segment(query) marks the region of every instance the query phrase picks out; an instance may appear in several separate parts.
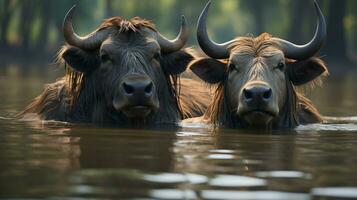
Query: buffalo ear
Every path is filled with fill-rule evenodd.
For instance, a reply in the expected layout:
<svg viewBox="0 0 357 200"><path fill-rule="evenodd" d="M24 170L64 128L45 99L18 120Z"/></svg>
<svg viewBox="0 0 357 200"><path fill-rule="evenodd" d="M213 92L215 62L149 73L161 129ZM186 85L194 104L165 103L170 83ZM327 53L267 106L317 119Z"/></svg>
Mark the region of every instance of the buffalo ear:
<svg viewBox="0 0 357 200"><path fill-rule="evenodd" d="M311 58L306 60L298 61L292 63L288 63L287 69L289 78L293 84L297 86L302 85L314 80L316 78L321 75L325 72L327 72L327 69L325 65L321 59L315 58Z"/></svg>
<svg viewBox="0 0 357 200"><path fill-rule="evenodd" d="M204 58L193 62L190 66L190 68L194 74L195 74L204 81L208 83L213 84L220 82L224 80L226 75L226 65L223 63L214 59L210 58Z"/></svg>
<svg viewBox="0 0 357 200"><path fill-rule="evenodd" d="M179 51L163 55L160 60L161 65L166 73L172 75L177 75L183 73L186 69L189 63L193 60L193 56L183 50L181 50Z"/></svg>
<svg viewBox="0 0 357 200"><path fill-rule="evenodd" d="M81 49L77 47L72 46L68 46L70 47L67 47L63 50L61 55L62 57L66 62L68 64L74 69L83 73L87 73L93 71L100 63L100 61L98 56L96 52L88 52Z"/></svg>

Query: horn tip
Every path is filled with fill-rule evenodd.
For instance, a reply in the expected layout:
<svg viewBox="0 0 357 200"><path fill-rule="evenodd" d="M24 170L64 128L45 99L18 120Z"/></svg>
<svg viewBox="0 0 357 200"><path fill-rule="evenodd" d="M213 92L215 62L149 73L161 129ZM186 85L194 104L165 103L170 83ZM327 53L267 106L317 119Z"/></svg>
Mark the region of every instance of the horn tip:
<svg viewBox="0 0 357 200"><path fill-rule="evenodd" d="M74 13L77 7L77 4L74 4L67 13L65 17L65 19L72 19Z"/></svg>
<svg viewBox="0 0 357 200"><path fill-rule="evenodd" d="M211 1L209 0L206 4L201 13L198 20L198 27L200 23L205 23L205 19L207 16L209 8L211 4Z"/></svg>
<svg viewBox="0 0 357 200"><path fill-rule="evenodd" d="M181 25L183 26L187 24L187 21L184 15L181 15Z"/></svg>
<svg viewBox="0 0 357 200"><path fill-rule="evenodd" d="M321 12L321 10L316 0L314 0L314 4L315 8L318 12Z"/></svg>
<svg viewBox="0 0 357 200"><path fill-rule="evenodd" d="M77 6L77 4L74 4L69 11L70 12L72 12L76 10Z"/></svg>
<svg viewBox="0 0 357 200"><path fill-rule="evenodd" d="M323 13L322 13L321 9L316 0L314 0L314 5L316 12L316 13L319 18L319 20L323 23L321 24L325 24L326 23L324 17Z"/></svg>
<svg viewBox="0 0 357 200"><path fill-rule="evenodd" d="M211 0L207 1L205 8L206 9L208 9L209 8L211 4Z"/></svg>

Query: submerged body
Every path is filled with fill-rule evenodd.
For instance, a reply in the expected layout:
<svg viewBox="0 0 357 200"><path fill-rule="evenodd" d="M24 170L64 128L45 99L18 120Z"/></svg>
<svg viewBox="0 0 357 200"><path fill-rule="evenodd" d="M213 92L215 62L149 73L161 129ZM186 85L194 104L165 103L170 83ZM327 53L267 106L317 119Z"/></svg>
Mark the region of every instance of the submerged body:
<svg viewBox="0 0 357 200"><path fill-rule="evenodd" d="M65 17L63 29L65 39L68 44L60 50L58 60L65 65L67 72L63 78L56 82L47 86L44 92L27 107L23 113L37 113L42 119L72 122L81 122L105 124L125 125L133 123L138 124L146 124L175 123L184 118L197 116L203 113L203 109L207 107L210 95L202 88L201 93L189 94L189 88L181 87L181 84L200 87L200 83L185 79L180 81L179 74L185 71L188 64L194 57L189 51L182 49L188 37L188 32L185 19L182 18L180 32L175 40L168 40L157 31L152 23L138 17L127 20L117 17L105 20L96 31L84 37L78 36L74 31L72 25L72 19L75 7L73 7Z"/></svg>
<svg viewBox="0 0 357 200"><path fill-rule="evenodd" d="M322 60L312 56L319 50L326 35L326 28L324 18L316 2L315 7L319 17L317 29L314 37L307 45L296 45L288 41L273 37L268 34L264 33L257 37L238 37L223 44L217 44L209 39L206 29L206 19L210 2L204 9L199 19L197 34L198 40L202 49L209 57L197 59L190 64L191 70L200 78L209 84L213 84L217 87L214 98L205 114L200 118L185 120L186 123L200 122L234 128L264 128L271 129L292 128L300 124L321 122L322 119L316 108L312 104L302 93L297 91L297 87L304 85L313 85L320 81L320 77L327 75L328 71Z"/></svg>

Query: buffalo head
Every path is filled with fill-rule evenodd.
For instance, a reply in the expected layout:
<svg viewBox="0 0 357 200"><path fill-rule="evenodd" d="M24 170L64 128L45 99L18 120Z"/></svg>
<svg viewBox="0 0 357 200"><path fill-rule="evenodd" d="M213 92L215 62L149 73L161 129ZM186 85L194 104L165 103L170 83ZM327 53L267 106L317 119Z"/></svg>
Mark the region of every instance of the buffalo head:
<svg viewBox="0 0 357 200"><path fill-rule="evenodd" d="M317 3L315 1L315 8L318 18L317 28L313 39L308 43L304 45L297 45L283 39L272 37L268 34L264 33L257 37L238 37L230 41L220 44L214 42L208 36L206 28L206 19L210 3L210 1L201 13L198 23L197 34L198 41L201 48L210 58L199 59L191 64L191 70L202 79L207 82L212 84L219 83L224 84L224 90L222 94L226 100L226 104L231 109L227 111L247 124L257 126L265 126L271 122L282 117L284 112L289 112L285 105L293 100L290 92L294 91L292 87L304 84L314 79L327 70L320 60L312 57L320 48L326 36L326 27L323 15Z"/></svg>
<svg viewBox="0 0 357 200"><path fill-rule="evenodd" d="M69 11L65 17L63 25L64 38L68 44L61 53L62 58L75 70L85 76L89 84L82 87L92 87L93 92L92 96L98 101L103 101L106 107L121 116L131 119L141 119L157 112L161 109L171 109L163 106L170 104L175 104L175 95L172 91L171 79L185 70L188 63L193 57L181 49L185 44L188 38L188 29L185 18L182 16L180 32L175 40L168 40L157 31L152 23L137 17L127 20L117 17L109 19L104 21L99 28L89 35L82 37L77 35L74 31L72 24L72 20L75 9L75 5Z"/></svg>

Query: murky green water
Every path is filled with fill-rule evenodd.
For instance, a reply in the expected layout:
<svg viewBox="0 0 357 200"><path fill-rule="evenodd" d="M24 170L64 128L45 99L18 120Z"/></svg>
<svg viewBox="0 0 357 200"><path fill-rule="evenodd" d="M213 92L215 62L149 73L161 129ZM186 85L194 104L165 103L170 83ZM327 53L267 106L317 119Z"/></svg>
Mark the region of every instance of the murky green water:
<svg viewBox="0 0 357 200"><path fill-rule="evenodd" d="M30 66L26 71L13 66L0 69L0 198L8 198L35 199L39 198L62 199L116 199L120 198L151 199L287 199L357 199L357 122L357 95L356 74L350 74L337 78L330 77L322 89L318 88L310 96L323 114L336 117L349 116L342 124L312 125L301 127L291 133L283 132L275 132L269 133L239 130L214 130L199 126L154 130L134 130L114 128L101 128L85 125L73 125L54 123L43 124L17 121L9 119L41 91L44 83L53 81L60 72L51 67L49 71L43 70L31 70L37 67Z"/></svg>

